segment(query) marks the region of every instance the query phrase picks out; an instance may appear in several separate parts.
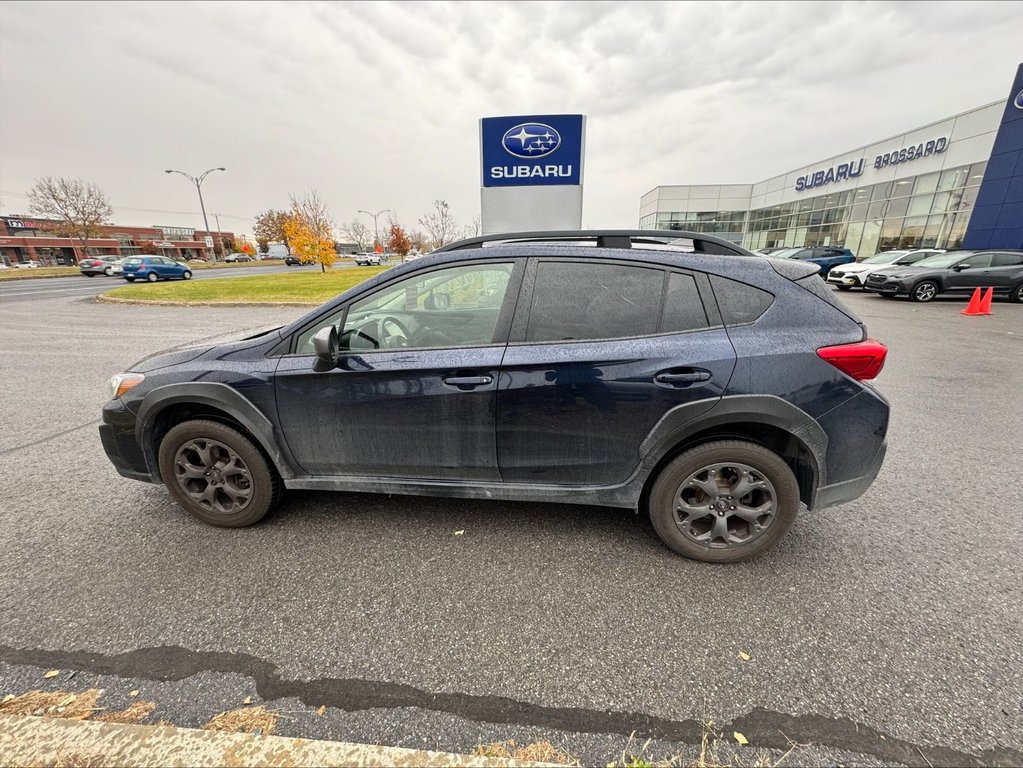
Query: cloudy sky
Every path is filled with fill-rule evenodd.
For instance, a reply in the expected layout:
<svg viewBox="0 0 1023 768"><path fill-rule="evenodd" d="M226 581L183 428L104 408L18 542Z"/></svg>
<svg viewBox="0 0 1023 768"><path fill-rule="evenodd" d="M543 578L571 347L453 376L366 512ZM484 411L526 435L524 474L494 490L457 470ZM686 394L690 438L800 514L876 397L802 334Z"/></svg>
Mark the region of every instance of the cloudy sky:
<svg viewBox="0 0 1023 768"><path fill-rule="evenodd" d="M202 226L193 186L162 169L178 168L196 173L213 166L227 166L203 184L208 212L220 212L222 228L249 233L255 212L287 204L289 192L318 189L339 224L366 210L391 209L411 227L437 197L447 200L461 223L479 214L478 118L493 115L582 113L588 116L584 225L636 227L639 196L658 184L749 183L1007 96L1016 66L1023 58L1023 2L791 3L482 2L334 3L55 3L2 1L0 18L0 212L25 212L25 192L39 175L78 176L101 185L113 202L118 223Z"/></svg>

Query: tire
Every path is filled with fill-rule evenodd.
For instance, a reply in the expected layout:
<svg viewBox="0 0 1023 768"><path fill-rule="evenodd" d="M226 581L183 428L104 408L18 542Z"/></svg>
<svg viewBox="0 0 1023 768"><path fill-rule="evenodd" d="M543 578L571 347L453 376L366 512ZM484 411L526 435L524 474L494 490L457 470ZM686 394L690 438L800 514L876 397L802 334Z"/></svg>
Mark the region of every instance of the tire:
<svg viewBox="0 0 1023 768"><path fill-rule="evenodd" d="M1013 303L1023 303L1023 281L1009 291L1009 301Z"/></svg>
<svg viewBox="0 0 1023 768"><path fill-rule="evenodd" d="M112 276L113 272L111 267L106 267L103 272L103 274L107 277L108 277Z"/></svg>
<svg viewBox="0 0 1023 768"><path fill-rule="evenodd" d="M214 421L194 420L178 424L166 434L159 446L159 465L161 476L170 494L187 512L210 525L233 528L250 526L262 519L280 500L282 485L277 472L251 440L232 427ZM242 471L221 472L225 465ZM214 470L220 474L211 475L205 470ZM198 497L208 494L211 498L202 500ZM193 474L187 478L188 467Z"/></svg>
<svg viewBox="0 0 1023 768"><path fill-rule="evenodd" d="M192 278L192 272L188 270L186 270L182 273L182 277L184 280L188 280Z"/></svg>
<svg viewBox="0 0 1023 768"><path fill-rule="evenodd" d="M154 272L149 272L146 279L153 284L159 280L159 276Z"/></svg>
<svg viewBox="0 0 1023 768"><path fill-rule="evenodd" d="M935 282L931 280L925 280L918 283L911 288L909 292L910 299L915 302L925 303L931 301L937 296L940 291L940 286Z"/></svg>
<svg viewBox="0 0 1023 768"><path fill-rule="evenodd" d="M700 445L684 452L663 467L649 493L648 510L654 529L665 544L678 553L695 560L716 563L733 563L751 559L772 548L785 534L795 519L800 505L799 489L795 476L782 458L763 446L739 440L723 440ZM747 505L737 504L726 491L744 482L741 470L762 481L742 497ZM678 511L687 508L698 509L705 506L708 512L683 519ZM719 498L709 499L699 482L718 486ZM751 520L744 519L738 514L728 514L734 506L747 507ZM764 502L770 502L770 516L754 513ZM705 471L715 466L719 482L713 484ZM719 521L723 521L724 529L731 541L718 537ZM697 535L710 537L702 543L694 539Z"/></svg>

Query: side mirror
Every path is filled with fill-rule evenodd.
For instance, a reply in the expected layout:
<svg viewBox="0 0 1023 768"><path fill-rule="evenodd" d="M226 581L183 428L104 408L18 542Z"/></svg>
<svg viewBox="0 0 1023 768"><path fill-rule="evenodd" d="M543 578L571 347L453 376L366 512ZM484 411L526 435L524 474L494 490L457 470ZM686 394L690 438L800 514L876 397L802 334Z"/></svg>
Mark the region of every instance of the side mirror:
<svg viewBox="0 0 1023 768"><path fill-rule="evenodd" d="M340 356L340 348L338 331L336 326L332 325L319 330L313 337L312 342L316 355L316 359L313 365L313 370L317 372L324 372L336 369Z"/></svg>

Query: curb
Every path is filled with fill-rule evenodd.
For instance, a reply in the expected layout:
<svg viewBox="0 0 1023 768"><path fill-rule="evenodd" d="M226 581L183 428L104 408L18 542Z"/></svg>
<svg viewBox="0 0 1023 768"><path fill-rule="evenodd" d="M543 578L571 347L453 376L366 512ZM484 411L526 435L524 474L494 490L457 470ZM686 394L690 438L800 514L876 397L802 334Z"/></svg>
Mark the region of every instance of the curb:
<svg viewBox="0 0 1023 768"><path fill-rule="evenodd" d="M298 307L303 308L320 306L321 302L231 302L221 301L197 302L151 299L127 299L99 294L94 297L95 301L102 303L129 305L165 306L176 307L194 307L198 306L211 307Z"/></svg>
<svg viewBox="0 0 1023 768"><path fill-rule="evenodd" d="M116 765L128 768L161 768L165 766L254 766L273 765L300 768L307 766L402 766L408 768L451 766L458 768L520 768L549 765L508 759L331 741L321 741L275 736L258 736L164 726L118 724L31 716L0 715L0 765L19 767L50 765Z"/></svg>

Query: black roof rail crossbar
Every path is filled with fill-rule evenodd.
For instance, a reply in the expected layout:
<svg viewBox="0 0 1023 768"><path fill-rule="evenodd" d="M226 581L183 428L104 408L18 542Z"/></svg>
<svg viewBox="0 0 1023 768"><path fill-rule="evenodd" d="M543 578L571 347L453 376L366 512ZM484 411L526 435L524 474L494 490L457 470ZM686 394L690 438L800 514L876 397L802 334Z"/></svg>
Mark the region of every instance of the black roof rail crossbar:
<svg viewBox="0 0 1023 768"><path fill-rule="evenodd" d="M678 230L663 230L637 229L633 230L564 230L497 233L464 239L437 248L431 253L440 253L480 247L488 243L502 242L515 243L555 243L560 240L595 240L597 247L628 249L634 244L668 244L675 240L684 239L693 241L694 252L723 255L749 255L745 250L723 239L701 233Z"/></svg>

